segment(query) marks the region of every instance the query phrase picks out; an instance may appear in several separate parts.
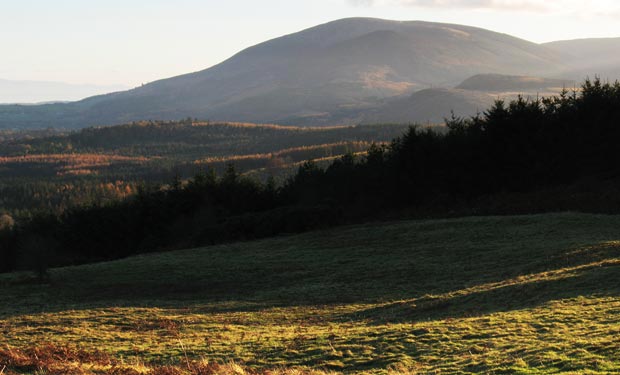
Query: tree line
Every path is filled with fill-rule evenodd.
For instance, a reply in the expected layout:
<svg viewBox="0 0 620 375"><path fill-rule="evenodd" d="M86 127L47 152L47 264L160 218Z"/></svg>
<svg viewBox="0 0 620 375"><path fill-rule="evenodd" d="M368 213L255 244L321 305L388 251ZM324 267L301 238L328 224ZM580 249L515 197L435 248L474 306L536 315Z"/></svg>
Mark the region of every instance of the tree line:
<svg viewBox="0 0 620 375"><path fill-rule="evenodd" d="M311 161L300 166L295 174L279 185L272 180L261 182L241 176L231 164L218 177L213 169L208 169L187 180L176 178L164 189L141 188L133 197L108 203L72 209L58 215L37 215L22 223L7 224L0 235L2 271L24 268L42 270L50 266L114 259L144 252L177 249L223 242L265 237L384 217L422 214L449 215L458 208L467 213L507 213L570 209L620 213L620 147L620 83L603 83L597 79L585 81L580 90L541 99L520 98L510 102L497 101L489 110L473 118L448 118L446 131L412 126L400 137L385 145L372 145L363 157L348 153L325 167Z"/></svg>

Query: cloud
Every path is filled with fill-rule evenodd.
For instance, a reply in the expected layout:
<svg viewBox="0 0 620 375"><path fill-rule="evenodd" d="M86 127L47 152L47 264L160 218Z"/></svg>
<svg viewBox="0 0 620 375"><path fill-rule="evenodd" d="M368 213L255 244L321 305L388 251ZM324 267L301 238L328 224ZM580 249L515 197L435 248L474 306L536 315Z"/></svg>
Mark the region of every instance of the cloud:
<svg viewBox="0 0 620 375"><path fill-rule="evenodd" d="M587 14L593 14L608 13L620 11L620 3L616 0L592 0L585 2L581 0L558 0L554 1L542 0L348 0L349 4L356 6L375 6L386 5L407 6L431 8L456 9L498 10L511 11L548 12L554 11L571 12L577 12Z"/></svg>
<svg viewBox="0 0 620 375"><path fill-rule="evenodd" d="M375 5L375 1L373 0L348 0L349 3L355 6L370 6Z"/></svg>
<svg viewBox="0 0 620 375"><path fill-rule="evenodd" d="M531 0L402 0L394 2L403 5L407 5L427 7L446 7L463 8L486 9L542 9L547 7L548 2L544 2Z"/></svg>

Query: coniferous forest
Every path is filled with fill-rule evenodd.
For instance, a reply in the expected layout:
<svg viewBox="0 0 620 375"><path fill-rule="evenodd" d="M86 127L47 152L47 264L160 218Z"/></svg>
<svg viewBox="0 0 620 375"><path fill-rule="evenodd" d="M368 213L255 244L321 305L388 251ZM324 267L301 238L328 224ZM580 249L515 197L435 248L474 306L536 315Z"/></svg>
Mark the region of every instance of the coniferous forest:
<svg viewBox="0 0 620 375"><path fill-rule="evenodd" d="M620 214L619 182L620 178L620 84L586 80L581 89L542 99L520 99L509 102L497 101L493 107L475 117L447 119L446 129L412 126L390 143L370 145L365 152L351 150L334 160L308 161L295 166L295 172L279 180L271 177L261 178L239 173L234 160L228 160L217 168L206 166L197 169L190 179L177 174L164 185L135 184L121 196L106 201L73 206L60 211L33 212L16 222L7 214L0 221L1 271L32 269L43 275L48 267L115 259L143 252L181 249L194 246L258 238L362 221L409 217L429 217L465 214L502 214L573 210Z"/></svg>

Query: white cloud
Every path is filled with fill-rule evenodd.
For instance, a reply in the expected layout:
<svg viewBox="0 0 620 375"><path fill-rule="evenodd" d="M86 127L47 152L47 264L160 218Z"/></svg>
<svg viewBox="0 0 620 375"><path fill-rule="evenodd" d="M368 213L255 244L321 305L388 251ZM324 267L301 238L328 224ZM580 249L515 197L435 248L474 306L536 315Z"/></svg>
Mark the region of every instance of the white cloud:
<svg viewBox="0 0 620 375"><path fill-rule="evenodd" d="M427 7L454 7L463 8L486 9L504 9L539 10L547 9L549 2L543 2L532 0L401 0L395 2L403 5L407 5Z"/></svg>
<svg viewBox="0 0 620 375"><path fill-rule="evenodd" d="M370 6L375 5L375 1L373 0L349 0L349 3L355 6Z"/></svg>
<svg viewBox="0 0 620 375"><path fill-rule="evenodd" d="M606 15L617 14L620 10L620 1L614 0L592 0L588 1L578 0L556 0L552 1L544 0L348 0L349 3L356 6L383 6L387 5L396 6L409 6L418 7L452 9L456 8L465 9L492 10L515 11L542 12L552 12L579 13L585 15Z"/></svg>

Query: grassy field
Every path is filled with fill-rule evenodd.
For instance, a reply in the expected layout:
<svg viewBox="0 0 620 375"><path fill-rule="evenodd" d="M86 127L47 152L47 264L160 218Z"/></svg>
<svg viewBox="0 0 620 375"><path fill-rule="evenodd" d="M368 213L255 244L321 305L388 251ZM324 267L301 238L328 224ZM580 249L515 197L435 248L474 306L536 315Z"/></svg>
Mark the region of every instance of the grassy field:
<svg viewBox="0 0 620 375"><path fill-rule="evenodd" d="M121 374L308 373L316 370L351 373L508 374L620 374L620 217L577 214L555 214L513 217L490 217L370 224L257 241L136 257L114 262L51 270L49 283L39 285L27 274L0 275L0 374Z"/></svg>

